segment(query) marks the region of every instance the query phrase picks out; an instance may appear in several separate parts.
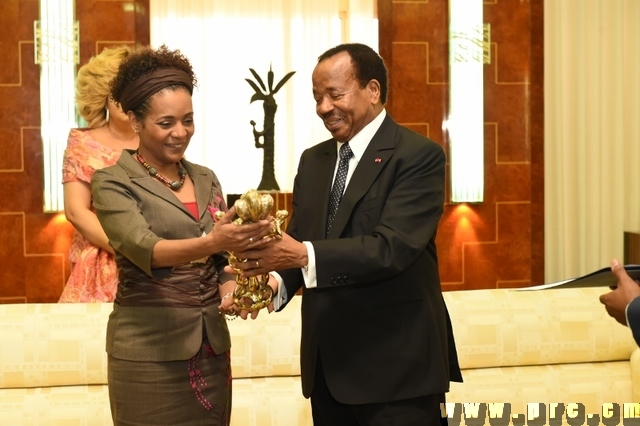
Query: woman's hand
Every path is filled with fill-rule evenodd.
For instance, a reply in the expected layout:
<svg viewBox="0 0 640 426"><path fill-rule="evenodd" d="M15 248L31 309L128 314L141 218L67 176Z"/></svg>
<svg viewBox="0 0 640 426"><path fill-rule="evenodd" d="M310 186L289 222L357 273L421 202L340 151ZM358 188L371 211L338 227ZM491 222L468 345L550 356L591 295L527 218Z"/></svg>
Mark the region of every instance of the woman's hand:
<svg viewBox="0 0 640 426"><path fill-rule="evenodd" d="M256 319L261 309L252 311L240 308L235 300L234 293L235 289L238 285L236 281L230 280L219 287L221 297L221 301L219 307L220 312L226 315L232 316L238 316L244 320L250 317L252 319ZM273 300L275 299L278 288L277 280L273 276L269 275L267 284L272 289L271 302L265 307L270 314L274 309ZM248 299L244 301L243 305L251 305L252 301Z"/></svg>
<svg viewBox="0 0 640 426"><path fill-rule="evenodd" d="M269 241L263 237L268 235L271 229L271 223L274 218L265 219L255 223L247 223L239 225L235 225L233 221L236 215L235 208L232 207L216 222L213 229L205 238L208 238L214 249L212 253L224 251L244 251L255 248L261 247Z"/></svg>
<svg viewBox="0 0 640 426"><path fill-rule="evenodd" d="M269 243L270 238L262 238L269 234L271 222L267 219L251 224L235 225L232 221L235 215L235 211L232 207L228 212L221 217L214 225L212 231L203 236L177 240L162 239L154 245L152 256L152 267L157 268L177 265L197 260L210 255L227 251L236 252L260 248Z"/></svg>
<svg viewBox="0 0 640 426"><path fill-rule="evenodd" d="M234 293L235 288L237 285L236 281L231 280L219 286L219 289L221 297L221 301L219 307L219 311L223 314L227 315L227 319L233 319L237 316L245 320L250 317L254 320L258 315L258 311L250 311L241 309L235 302Z"/></svg>

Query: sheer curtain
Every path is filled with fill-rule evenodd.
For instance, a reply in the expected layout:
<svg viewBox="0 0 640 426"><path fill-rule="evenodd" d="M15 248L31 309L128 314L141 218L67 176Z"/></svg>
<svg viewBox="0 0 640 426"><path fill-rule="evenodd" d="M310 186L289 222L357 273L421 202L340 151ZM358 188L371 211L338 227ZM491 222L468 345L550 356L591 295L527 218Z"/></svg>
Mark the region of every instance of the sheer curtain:
<svg viewBox="0 0 640 426"><path fill-rule="evenodd" d="M266 84L269 68L274 72L274 85L290 71L296 72L275 96L278 108L275 118L275 169L276 179L282 191L291 191L299 157L303 150L330 136L316 115L311 86L311 74L318 56L327 49L343 42L344 23L340 18L341 7L351 7L349 14L355 21L347 27L353 35L352 40L366 43L377 49L377 28L363 29L360 19L372 24L374 16L374 0L273 0L213 1L191 0L150 0L151 42L153 48L165 44L172 49L179 49L191 60L199 81L193 97L196 120L196 132L186 153L187 158L214 170L220 179L225 193L242 193L259 185L262 173L263 150L255 148L251 120L255 121L257 130L262 131L264 115L261 101L249 102L254 91L244 79L255 80L248 68L253 68Z"/></svg>
<svg viewBox="0 0 640 426"><path fill-rule="evenodd" d="M545 23L545 273L547 281L554 281L583 274L607 265L612 257L623 258L623 231L640 232L640 2L636 0L545 0Z"/></svg>

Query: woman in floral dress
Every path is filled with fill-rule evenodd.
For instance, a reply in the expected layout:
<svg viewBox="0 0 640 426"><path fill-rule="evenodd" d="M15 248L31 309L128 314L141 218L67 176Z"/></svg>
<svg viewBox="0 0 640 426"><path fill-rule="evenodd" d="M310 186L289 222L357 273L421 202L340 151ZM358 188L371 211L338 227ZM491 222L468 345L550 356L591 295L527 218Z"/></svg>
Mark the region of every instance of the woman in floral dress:
<svg viewBox="0 0 640 426"><path fill-rule="evenodd" d="M63 161L63 179L65 214L75 229L69 253L71 274L58 302L110 302L114 300L118 281L118 272L116 267L112 249L92 207L90 182L95 170L115 164L123 149L135 149L138 145L138 136L132 128L127 117L109 96L109 84L116 74L121 61L131 53L132 49L126 46L104 49L79 70L76 83L76 103L79 113L87 124L86 128L71 129Z"/></svg>

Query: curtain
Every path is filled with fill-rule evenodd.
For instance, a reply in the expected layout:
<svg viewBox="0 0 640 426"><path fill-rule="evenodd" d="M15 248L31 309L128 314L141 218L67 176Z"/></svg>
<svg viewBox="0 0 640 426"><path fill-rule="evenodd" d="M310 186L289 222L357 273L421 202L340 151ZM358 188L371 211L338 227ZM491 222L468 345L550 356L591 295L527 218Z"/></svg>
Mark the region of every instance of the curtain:
<svg viewBox="0 0 640 426"><path fill-rule="evenodd" d="M255 80L249 69L253 68L266 84L268 71L272 68L275 84L291 71L296 72L274 96L278 106L275 118L275 175L281 191L291 191L298 161L303 150L331 136L316 115L311 83L311 74L319 55L328 49L344 41L339 0L246 0L240 1L150 0L151 44L155 47L165 44L172 49L180 49L192 62L199 82L193 97L196 131L186 154L187 158L211 168L220 178L225 193L242 193L259 185L262 174L263 149L256 149L251 121L255 121L257 131L263 130L264 114L261 101L249 102L254 91L245 79ZM368 23L373 22L374 0L350 0L354 5L350 15L359 20L368 15ZM369 38L358 20L348 27L354 34L352 40L367 43L377 50L377 27Z"/></svg>
<svg viewBox="0 0 640 426"><path fill-rule="evenodd" d="M634 0L546 0L544 5L545 41L545 277L547 282L578 276L608 265L611 258L623 259L623 231L640 232L640 1Z"/></svg>

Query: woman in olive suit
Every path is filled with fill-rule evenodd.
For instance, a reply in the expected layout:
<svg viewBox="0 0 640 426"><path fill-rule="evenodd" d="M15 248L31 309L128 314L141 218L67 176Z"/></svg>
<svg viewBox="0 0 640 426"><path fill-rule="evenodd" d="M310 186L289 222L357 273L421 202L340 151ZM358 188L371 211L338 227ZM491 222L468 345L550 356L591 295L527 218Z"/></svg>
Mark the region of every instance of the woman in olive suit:
<svg viewBox="0 0 640 426"><path fill-rule="evenodd" d="M115 425L228 425L231 405L230 340L223 312L234 310L231 294L235 286L234 276L222 272L227 260L222 254L225 250L240 251L266 243L260 238L268 233L270 221L238 226L232 224L233 208L214 225L214 214L219 210L227 211L219 181L211 170L185 160L183 156L194 131L194 116L191 98L196 79L189 61L178 51L172 51L163 46L156 50L147 48L130 55L120 66L118 74L111 84L112 97L128 115L132 127L139 135L140 144L137 151L125 150L116 165L97 171L92 180L92 194L97 215L115 252L119 273L118 290L107 328L108 380L112 414Z"/></svg>

